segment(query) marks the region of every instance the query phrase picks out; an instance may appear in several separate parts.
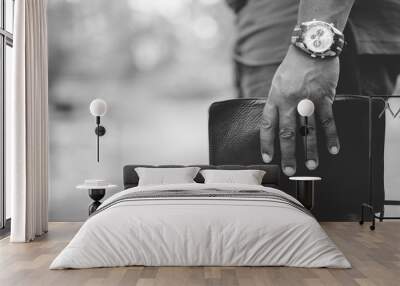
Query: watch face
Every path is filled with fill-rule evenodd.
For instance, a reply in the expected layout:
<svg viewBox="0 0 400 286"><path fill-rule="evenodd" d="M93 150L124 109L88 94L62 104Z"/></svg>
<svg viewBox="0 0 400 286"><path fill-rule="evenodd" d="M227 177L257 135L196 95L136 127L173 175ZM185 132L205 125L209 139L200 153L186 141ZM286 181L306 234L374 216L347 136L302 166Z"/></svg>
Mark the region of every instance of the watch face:
<svg viewBox="0 0 400 286"><path fill-rule="evenodd" d="M334 39L334 37L333 33L330 28L324 25L314 25L308 28L303 35L303 41L307 48L311 51L315 53L322 53L330 49L330 48L333 43Z"/></svg>

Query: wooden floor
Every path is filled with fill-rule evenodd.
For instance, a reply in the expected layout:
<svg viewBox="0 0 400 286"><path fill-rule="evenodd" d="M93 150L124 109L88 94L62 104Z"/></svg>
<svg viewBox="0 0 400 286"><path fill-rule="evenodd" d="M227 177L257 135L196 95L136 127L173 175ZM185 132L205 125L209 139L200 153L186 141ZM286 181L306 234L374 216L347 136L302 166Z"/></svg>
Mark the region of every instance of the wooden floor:
<svg viewBox="0 0 400 286"><path fill-rule="evenodd" d="M357 223L341 222L339 223L322 223L324 228L351 262L354 268L348 270L332 269L311 269L280 267L133 267L78 270L48 270L48 266L54 258L58 254L80 227L81 223L51 223L49 233L44 237L34 242L27 244L10 244L7 238L0 241L0 286L35 285L66 285L70 286L81 285L132 285L143 286L164 285L168 286L193 285L259 286L264 285L372 285L400 285L400 222L387 222L379 223L375 232L370 231L367 225L361 226Z"/></svg>

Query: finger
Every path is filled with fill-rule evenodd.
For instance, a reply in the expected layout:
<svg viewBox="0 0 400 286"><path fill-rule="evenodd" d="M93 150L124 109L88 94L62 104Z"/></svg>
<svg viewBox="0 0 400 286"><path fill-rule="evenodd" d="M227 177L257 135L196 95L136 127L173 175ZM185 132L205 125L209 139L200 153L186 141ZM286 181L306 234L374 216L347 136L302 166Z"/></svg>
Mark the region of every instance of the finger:
<svg viewBox="0 0 400 286"><path fill-rule="evenodd" d="M282 170L287 176L291 176L295 174L296 170L295 146L296 141L296 107L284 110L279 110L279 130L281 153L281 158Z"/></svg>
<svg viewBox="0 0 400 286"><path fill-rule="evenodd" d="M308 133L306 137L305 135L305 143L306 160L305 164L308 169L310 170L314 170L318 167L319 163L318 151L317 146L317 138L316 123L315 116L313 115L307 118L307 125ZM303 117L302 120L305 127L305 120Z"/></svg>
<svg viewBox="0 0 400 286"><path fill-rule="evenodd" d="M267 100L267 102L265 105L261 121L260 134L260 141L262 158L265 163L268 163L272 161L274 154L274 147L275 131L278 119L277 118L277 111L276 107Z"/></svg>
<svg viewBox="0 0 400 286"><path fill-rule="evenodd" d="M328 151L332 154L338 154L340 149L340 145L333 114L332 108L332 104L327 97L326 99L321 102L318 107L318 111L319 119L324 130L326 138Z"/></svg>

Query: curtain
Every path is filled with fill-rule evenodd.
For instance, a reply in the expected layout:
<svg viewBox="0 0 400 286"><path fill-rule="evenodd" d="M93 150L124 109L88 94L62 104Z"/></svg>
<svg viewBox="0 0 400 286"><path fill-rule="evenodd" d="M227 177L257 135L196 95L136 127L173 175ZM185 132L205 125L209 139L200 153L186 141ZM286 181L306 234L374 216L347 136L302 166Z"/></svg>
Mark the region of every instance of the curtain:
<svg viewBox="0 0 400 286"><path fill-rule="evenodd" d="M385 200L400 201L400 192L399 188L400 180L399 172L400 160L400 153L399 149L400 139L400 113L395 118L390 112L386 111L385 118L386 125L385 132L384 167L384 180ZM392 111L395 115L400 109L400 76L398 76L395 91L394 89L393 95L399 95L399 98L392 98L388 100ZM400 205L386 205L384 208L384 214L388 217L400 217Z"/></svg>
<svg viewBox="0 0 400 286"><path fill-rule="evenodd" d="M14 49L13 91L6 101L7 108L6 113L6 187L11 188L11 231L10 242L26 242L30 241L46 232L48 228L48 70L47 47L47 17L46 12L47 0L16 0L15 4L14 35Z"/></svg>

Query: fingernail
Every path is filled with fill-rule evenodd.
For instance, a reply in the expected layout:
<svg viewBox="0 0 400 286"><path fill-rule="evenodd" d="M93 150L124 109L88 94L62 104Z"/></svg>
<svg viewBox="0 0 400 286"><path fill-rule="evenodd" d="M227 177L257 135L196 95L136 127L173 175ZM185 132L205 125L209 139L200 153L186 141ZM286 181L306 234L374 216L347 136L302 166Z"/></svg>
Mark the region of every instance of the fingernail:
<svg viewBox="0 0 400 286"><path fill-rule="evenodd" d="M292 167L286 167L283 169L284 173L288 176L291 176L295 174L295 169Z"/></svg>
<svg viewBox="0 0 400 286"><path fill-rule="evenodd" d="M334 146L332 146L333 147L330 147L329 151L331 152L329 153L336 155L334 154L338 154L339 150L338 147Z"/></svg>
<svg viewBox="0 0 400 286"><path fill-rule="evenodd" d="M316 169L317 166L316 161L312 160L308 160L307 162L306 160L306 166L309 170L313 170Z"/></svg>
<svg viewBox="0 0 400 286"><path fill-rule="evenodd" d="M271 156L267 155L269 154L263 153L262 156L263 161L266 163L272 162L270 161L272 160Z"/></svg>

